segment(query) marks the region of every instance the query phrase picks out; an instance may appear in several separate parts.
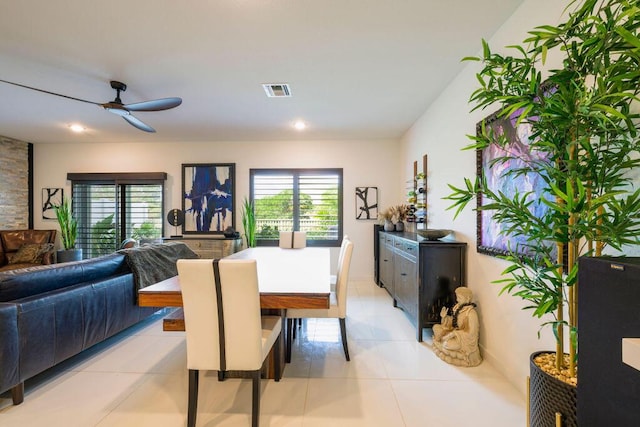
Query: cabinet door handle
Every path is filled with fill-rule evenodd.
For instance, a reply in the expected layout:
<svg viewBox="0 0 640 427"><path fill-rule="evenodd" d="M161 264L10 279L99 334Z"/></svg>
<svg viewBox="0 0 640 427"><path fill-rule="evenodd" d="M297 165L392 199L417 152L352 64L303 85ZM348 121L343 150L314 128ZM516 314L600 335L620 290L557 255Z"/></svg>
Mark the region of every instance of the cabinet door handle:
<svg viewBox="0 0 640 427"><path fill-rule="evenodd" d="M405 273L401 273L401 276L407 276L407 274Z"/></svg>

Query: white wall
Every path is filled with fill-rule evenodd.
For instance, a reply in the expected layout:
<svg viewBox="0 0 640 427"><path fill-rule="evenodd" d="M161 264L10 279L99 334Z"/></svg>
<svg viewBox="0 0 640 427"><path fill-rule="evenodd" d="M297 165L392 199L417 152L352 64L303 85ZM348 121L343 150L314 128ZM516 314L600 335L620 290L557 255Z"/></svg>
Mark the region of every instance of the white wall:
<svg viewBox="0 0 640 427"><path fill-rule="evenodd" d="M167 172L165 203L166 209L181 208L181 163L236 163L236 208L239 212L239 203L249 192L249 168L343 168L344 210L344 231L355 243L350 276L356 279L373 278L373 221L355 220L355 187L368 186L377 186L380 206L398 203L397 184L400 178L400 164L399 141L387 140L361 141L349 141L280 142L276 141L236 142L104 144L84 143L58 144L34 144L34 187L36 196L35 205L41 207L40 188L53 187L64 187L66 195L70 194L70 183L66 179L68 172ZM43 221L37 214L34 222L35 228L57 228L56 221ZM334 270L339 248L333 248L332 259ZM242 231L240 217L236 216L236 229ZM165 235L173 231L170 225L165 224Z"/></svg>
<svg viewBox="0 0 640 427"><path fill-rule="evenodd" d="M403 155L404 179L412 174L411 163L422 158L422 154L428 154L428 202L429 228L450 228L455 230L456 239L468 243L467 281L475 296L481 321L481 344L484 358L505 374L504 375L525 395L525 379L529 371L529 355L536 350L556 349L551 330L545 330L541 339L536 338L541 321L531 318L531 311L521 311L524 304L518 298L507 295L497 296L501 286L490 283L498 278L507 264L493 257L476 253L476 213L470 207L454 220L452 210L446 210L451 202L441 199L451 193L447 184L463 186L463 177L474 178L476 173L475 151L460 151L472 142L465 136L475 133L476 123L491 113L492 109L470 113L469 97L478 84L475 75L481 65L475 62L469 64L443 92L439 98L403 137ZM567 5L567 1L549 0L527 0L489 41L492 51L506 52L503 46L520 43L526 36L526 32L537 25L550 24L554 25L561 22L563 8ZM479 55L482 41L478 40L478 52L468 52L470 56Z"/></svg>

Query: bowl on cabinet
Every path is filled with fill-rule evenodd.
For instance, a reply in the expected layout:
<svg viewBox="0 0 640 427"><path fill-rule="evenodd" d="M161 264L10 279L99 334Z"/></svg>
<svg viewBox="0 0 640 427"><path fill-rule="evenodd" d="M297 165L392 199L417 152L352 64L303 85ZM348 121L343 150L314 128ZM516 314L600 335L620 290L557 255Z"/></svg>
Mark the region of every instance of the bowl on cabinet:
<svg viewBox="0 0 640 427"><path fill-rule="evenodd" d="M452 230L444 229L423 229L419 230L415 230L417 234L429 240L438 240L452 233Z"/></svg>

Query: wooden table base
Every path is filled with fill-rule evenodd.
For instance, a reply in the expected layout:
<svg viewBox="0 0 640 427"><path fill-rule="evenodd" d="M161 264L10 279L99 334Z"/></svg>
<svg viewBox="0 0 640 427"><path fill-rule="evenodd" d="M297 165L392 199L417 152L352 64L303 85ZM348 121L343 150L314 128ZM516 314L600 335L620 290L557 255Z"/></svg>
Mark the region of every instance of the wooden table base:
<svg viewBox="0 0 640 427"><path fill-rule="evenodd" d="M163 319L163 331L185 331L184 314L182 307L174 310Z"/></svg>

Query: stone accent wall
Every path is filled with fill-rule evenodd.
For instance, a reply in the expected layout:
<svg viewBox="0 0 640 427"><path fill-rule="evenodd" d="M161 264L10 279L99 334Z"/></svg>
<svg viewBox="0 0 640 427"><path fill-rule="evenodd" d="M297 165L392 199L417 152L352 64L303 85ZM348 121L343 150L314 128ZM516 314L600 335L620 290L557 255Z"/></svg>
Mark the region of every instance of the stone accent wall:
<svg viewBox="0 0 640 427"><path fill-rule="evenodd" d="M13 139L6 137L0 136L0 229L25 229L29 228L29 161L28 157L29 147L29 143Z"/></svg>

